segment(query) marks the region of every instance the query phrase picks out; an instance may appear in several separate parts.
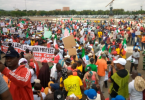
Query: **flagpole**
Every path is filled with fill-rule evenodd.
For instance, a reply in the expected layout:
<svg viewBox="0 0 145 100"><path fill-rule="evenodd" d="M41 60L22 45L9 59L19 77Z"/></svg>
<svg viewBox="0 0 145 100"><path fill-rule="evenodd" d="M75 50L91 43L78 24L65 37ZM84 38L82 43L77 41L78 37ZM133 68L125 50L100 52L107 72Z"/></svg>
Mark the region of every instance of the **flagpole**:
<svg viewBox="0 0 145 100"><path fill-rule="evenodd" d="M25 4L26 12L26 17L27 15L27 11L26 0L25 0Z"/></svg>

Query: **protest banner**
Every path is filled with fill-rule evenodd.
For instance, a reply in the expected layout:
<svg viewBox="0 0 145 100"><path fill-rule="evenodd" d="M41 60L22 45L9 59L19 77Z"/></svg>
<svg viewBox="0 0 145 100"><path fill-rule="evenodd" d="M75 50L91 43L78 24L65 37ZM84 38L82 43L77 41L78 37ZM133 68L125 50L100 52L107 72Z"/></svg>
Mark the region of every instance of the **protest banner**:
<svg viewBox="0 0 145 100"><path fill-rule="evenodd" d="M30 49L29 50L33 51L33 55L35 60L37 61L41 61L46 60L49 62L52 61L52 57L53 59L55 49L51 47L49 48L42 46L35 46L23 45L19 43L12 43L12 45L18 53L25 52L26 49ZM7 52L8 48L8 42L3 42L1 48L1 49L5 54Z"/></svg>
<svg viewBox="0 0 145 100"><path fill-rule="evenodd" d="M69 49L77 45L76 44L74 37L72 36L74 35L70 35L70 36L63 38L62 40L64 44L65 49Z"/></svg>

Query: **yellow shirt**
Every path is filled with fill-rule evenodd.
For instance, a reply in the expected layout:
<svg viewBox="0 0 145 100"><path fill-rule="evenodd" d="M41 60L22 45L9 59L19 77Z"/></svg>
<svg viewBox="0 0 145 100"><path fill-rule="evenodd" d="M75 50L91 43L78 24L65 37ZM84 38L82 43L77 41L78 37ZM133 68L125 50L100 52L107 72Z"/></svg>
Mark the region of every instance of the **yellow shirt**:
<svg viewBox="0 0 145 100"><path fill-rule="evenodd" d="M116 48L117 54L120 55L120 48Z"/></svg>
<svg viewBox="0 0 145 100"><path fill-rule="evenodd" d="M69 75L71 76L67 76L69 77L65 79L64 82L64 86L66 91L68 91L67 97L68 96L69 96L73 94L75 94L80 100L82 97L82 95L80 87L81 86L83 85L82 80L77 76Z"/></svg>
<svg viewBox="0 0 145 100"><path fill-rule="evenodd" d="M82 73L83 69L82 64L81 66L77 66L76 69L80 70Z"/></svg>
<svg viewBox="0 0 145 100"><path fill-rule="evenodd" d="M64 87L64 86L62 82L63 80L61 76L60 81L60 87Z"/></svg>
<svg viewBox="0 0 145 100"><path fill-rule="evenodd" d="M101 38L102 36L102 32L98 32L98 37Z"/></svg>
<svg viewBox="0 0 145 100"><path fill-rule="evenodd" d="M121 54L120 56L125 59L126 59L126 54L124 55ZM123 52L123 49L120 51Z"/></svg>
<svg viewBox="0 0 145 100"><path fill-rule="evenodd" d="M35 42L36 41L32 41L31 39L31 46L34 46Z"/></svg>

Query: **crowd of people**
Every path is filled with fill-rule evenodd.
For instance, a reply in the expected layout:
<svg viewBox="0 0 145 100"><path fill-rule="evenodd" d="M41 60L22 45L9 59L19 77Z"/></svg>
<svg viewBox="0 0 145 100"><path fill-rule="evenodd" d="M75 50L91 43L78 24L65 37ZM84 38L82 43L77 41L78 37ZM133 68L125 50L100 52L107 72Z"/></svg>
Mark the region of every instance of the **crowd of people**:
<svg viewBox="0 0 145 100"><path fill-rule="evenodd" d="M134 100L145 100L145 81L142 76L137 70L139 65L140 53L142 51L143 59L143 70L145 70L145 31L144 24L140 21L131 21L119 20L116 26L116 21L112 19L108 21L105 20L92 22L91 20L81 21L76 21L71 19L61 20L54 22L47 20L43 21L26 21L25 19L21 19L16 22L7 22L1 21L0 32L1 32L0 39L0 45L3 45L3 42L8 42L8 49L4 57L5 61L4 63L0 62L0 99L3 100L127 100L125 99ZM45 46L55 48L53 60L49 62L46 59L39 63L43 65L38 64L33 55L33 51L27 49L19 54L12 45L13 42L15 42L32 46ZM74 38L77 45L72 48L76 48L76 55L69 55L68 51L65 47L63 42L63 38L70 36L71 34ZM127 45L133 45L133 52L130 58L130 71L127 70L125 66L127 62L126 58L127 50ZM44 30L37 30L37 26L38 27L46 28L53 33L49 38L44 38ZM103 94L104 92L104 88L108 89L109 98L105 98ZM129 77L133 78L131 82L129 82ZM2 30L7 27L7 32ZM67 36L64 30L68 30ZM11 29L15 29L12 32ZM55 40L57 35L57 40ZM140 46L141 43L142 49ZM110 86L107 84L110 83Z"/></svg>

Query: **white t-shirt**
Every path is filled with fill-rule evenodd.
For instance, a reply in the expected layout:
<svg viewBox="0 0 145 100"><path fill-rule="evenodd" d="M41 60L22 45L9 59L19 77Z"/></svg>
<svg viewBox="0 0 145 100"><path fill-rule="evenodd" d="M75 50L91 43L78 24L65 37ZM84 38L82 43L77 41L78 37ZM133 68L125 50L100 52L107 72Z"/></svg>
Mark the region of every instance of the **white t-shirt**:
<svg viewBox="0 0 145 100"><path fill-rule="evenodd" d="M37 94L33 94L34 100L41 100L41 99L40 96L39 98ZM41 92L43 99L46 97L45 93Z"/></svg>
<svg viewBox="0 0 145 100"><path fill-rule="evenodd" d="M36 72L35 73L33 69L29 69L31 73L31 83L34 83L34 79L37 79Z"/></svg>
<svg viewBox="0 0 145 100"><path fill-rule="evenodd" d="M133 51L133 56L132 54L133 57L138 58L140 57L140 53L138 52ZM138 60L136 58L135 60L134 64L138 64Z"/></svg>
<svg viewBox="0 0 145 100"><path fill-rule="evenodd" d="M136 90L134 86L134 80L133 80L129 83L128 88L129 88L130 100L143 100L143 93Z"/></svg>

